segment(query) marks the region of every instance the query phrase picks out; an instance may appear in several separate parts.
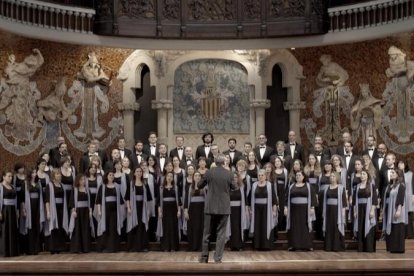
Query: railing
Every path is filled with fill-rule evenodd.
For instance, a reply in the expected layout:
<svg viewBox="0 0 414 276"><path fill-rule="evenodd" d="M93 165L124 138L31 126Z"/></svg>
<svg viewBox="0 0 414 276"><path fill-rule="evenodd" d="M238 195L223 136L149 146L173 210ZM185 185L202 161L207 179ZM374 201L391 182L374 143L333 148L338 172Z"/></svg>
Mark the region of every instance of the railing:
<svg viewBox="0 0 414 276"><path fill-rule="evenodd" d="M338 32L347 31L365 28L373 27L405 20L413 18L414 14L414 0L378 0L358 4L338 7L328 9L328 13L330 21L330 25L329 32Z"/></svg>
<svg viewBox="0 0 414 276"><path fill-rule="evenodd" d="M50 3L41 1L29 0L0 0L0 18L9 20L33 26L58 30L63 31L93 34L93 21L95 14L95 10L91 9L70 6Z"/></svg>

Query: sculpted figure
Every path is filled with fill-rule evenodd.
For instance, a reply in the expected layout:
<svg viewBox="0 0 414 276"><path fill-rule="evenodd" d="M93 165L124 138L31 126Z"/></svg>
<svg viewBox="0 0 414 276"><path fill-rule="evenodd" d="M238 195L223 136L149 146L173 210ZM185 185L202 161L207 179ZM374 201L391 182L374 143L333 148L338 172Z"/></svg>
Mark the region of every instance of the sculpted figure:
<svg viewBox="0 0 414 276"><path fill-rule="evenodd" d="M332 61L331 55L321 55L320 60L323 65L320 70L316 79L316 83L321 87L336 86L343 86L348 79L349 78L348 74L341 66L336 63Z"/></svg>
<svg viewBox="0 0 414 276"><path fill-rule="evenodd" d="M67 90L65 83L66 79L62 78L55 86L53 89L53 92L44 99L39 101L37 105L39 110L39 115L38 120L44 119L49 122L58 120L61 121L67 120L69 116L72 112L67 108L64 102L63 98Z"/></svg>
<svg viewBox="0 0 414 276"><path fill-rule="evenodd" d="M78 78L84 80L89 83L92 82L97 82L101 81L102 83L107 85L108 84L110 79L107 75L103 70L96 56L95 52L91 52L88 56L88 61L84 64L80 73L78 73Z"/></svg>
<svg viewBox="0 0 414 276"><path fill-rule="evenodd" d="M386 76L390 78L402 76L406 74L409 81L413 81L414 71L414 62L412 61L406 61L406 54L404 53L398 48L394 46L391 46L388 51L389 57L389 63L390 67L386 70Z"/></svg>
<svg viewBox="0 0 414 276"><path fill-rule="evenodd" d="M363 136L367 137L370 135L376 136L376 130L380 127L383 113L382 106L384 103L383 101L372 96L370 89L368 84L360 84L360 95L358 100L352 108L351 113L351 127L354 131L361 127L363 130Z"/></svg>

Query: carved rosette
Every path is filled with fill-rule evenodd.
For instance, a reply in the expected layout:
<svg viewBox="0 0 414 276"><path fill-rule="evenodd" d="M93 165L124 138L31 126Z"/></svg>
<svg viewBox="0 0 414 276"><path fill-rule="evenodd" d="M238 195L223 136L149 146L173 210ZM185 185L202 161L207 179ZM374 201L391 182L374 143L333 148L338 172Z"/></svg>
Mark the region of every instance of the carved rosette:
<svg viewBox="0 0 414 276"><path fill-rule="evenodd" d="M305 102L284 102L283 105L285 110L298 110L305 109L306 107L306 106Z"/></svg>
<svg viewBox="0 0 414 276"><path fill-rule="evenodd" d="M271 104L270 100L266 99L255 99L250 102L250 107L256 109L264 108L265 109L269 108L271 105Z"/></svg>
<svg viewBox="0 0 414 276"><path fill-rule="evenodd" d="M152 109L158 110L159 109L168 109L166 110L172 109L173 105L172 100L153 100L152 103Z"/></svg>
<svg viewBox="0 0 414 276"><path fill-rule="evenodd" d="M140 104L136 102L132 103L118 103L118 107L119 111L139 111L140 109Z"/></svg>

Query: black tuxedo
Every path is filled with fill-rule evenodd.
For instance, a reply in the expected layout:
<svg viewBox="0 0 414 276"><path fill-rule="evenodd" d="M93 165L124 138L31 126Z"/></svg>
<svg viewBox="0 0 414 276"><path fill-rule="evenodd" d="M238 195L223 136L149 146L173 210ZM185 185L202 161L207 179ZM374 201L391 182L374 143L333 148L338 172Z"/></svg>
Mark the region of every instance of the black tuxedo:
<svg viewBox="0 0 414 276"><path fill-rule="evenodd" d="M208 156L206 156L205 151L205 146L203 145L201 145L197 147L196 152L195 158L198 160L201 157L205 157L207 160L207 164L209 168L210 164L214 162L214 157L211 151L211 147L210 145L210 150Z"/></svg>
<svg viewBox="0 0 414 276"><path fill-rule="evenodd" d="M380 167L379 165L379 161L380 157L378 153L376 156L372 158L372 162L376 170L379 172L384 169L386 168L385 161L385 155L384 155L382 164L381 165Z"/></svg>
<svg viewBox="0 0 414 276"><path fill-rule="evenodd" d="M177 147L173 149L172 149L169 154L170 159L172 160L175 156L179 158L180 162L181 160L181 159L178 152L178 148ZM182 149L183 147L182 154L182 158L185 158L185 154L184 150L185 148L183 145Z"/></svg>
<svg viewBox="0 0 414 276"><path fill-rule="evenodd" d="M272 147L266 146L265 147L265 151L262 158L261 159L260 152L260 146L256 146L253 151L254 151L255 155L261 166L262 166L267 163L270 162L270 158L273 154L274 156L274 150Z"/></svg>
<svg viewBox="0 0 414 276"><path fill-rule="evenodd" d="M150 146L149 144L145 144L143 147L143 153L144 153L148 156L152 155L151 154ZM156 144L155 156L157 157L159 156L158 147L160 145Z"/></svg>
<svg viewBox="0 0 414 276"><path fill-rule="evenodd" d="M273 164L274 164L274 160L278 157L282 158L284 167L286 168L289 173L293 164L293 160L291 156L283 153L283 156L281 156L276 153L277 154L272 155L270 159Z"/></svg>
<svg viewBox="0 0 414 276"><path fill-rule="evenodd" d="M60 160L56 160L59 153L59 148L57 147L53 148L52 147L49 151L49 155L50 159L49 163L55 168L61 167L59 166Z"/></svg>
<svg viewBox="0 0 414 276"><path fill-rule="evenodd" d="M130 155L131 164L133 169L137 168L139 165L138 159L136 151L134 152ZM144 154L146 153L141 152L141 161L147 161L148 159L148 155Z"/></svg>
<svg viewBox="0 0 414 276"><path fill-rule="evenodd" d="M323 147L322 152L322 156L326 161L326 159L330 159L331 157L331 153L330 149L324 146ZM316 155L315 152L314 148L312 148L309 150L308 157L311 153L312 154Z"/></svg>
<svg viewBox="0 0 414 276"><path fill-rule="evenodd" d="M350 158L349 164L347 170L347 176L350 177L352 173L356 172L355 171L355 160L359 158L358 156L353 153ZM346 168L346 156L341 157L343 158L342 163L344 168Z"/></svg>
<svg viewBox="0 0 414 276"><path fill-rule="evenodd" d="M89 152L85 152L81 157L80 159L79 166L79 172L83 174L86 173L87 170L89 166L90 162L90 158L91 156L95 156L99 157L99 154L92 154L90 157Z"/></svg>
<svg viewBox="0 0 414 276"><path fill-rule="evenodd" d="M193 158L191 158L191 162L188 164L187 165L187 160L185 156L184 155L182 160L180 160L180 167L184 169L187 169L185 168L189 165L193 165L196 170L197 167L196 160Z"/></svg>
<svg viewBox="0 0 414 276"><path fill-rule="evenodd" d="M227 150L222 153L225 155L229 155L231 160L230 166L232 167L236 167L237 162L243 158L243 155L241 151L235 150L234 151L234 158L232 159L230 154L230 150Z"/></svg>
<svg viewBox="0 0 414 276"><path fill-rule="evenodd" d="M124 153L124 157L126 157L131 160L130 158L132 153L132 151L126 148L123 149ZM123 158L121 154L121 149L117 149L119 150L121 159Z"/></svg>
<svg viewBox="0 0 414 276"><path fill-rule="evenodd" d="M108 157L106 151L102 149L100 149L96 152L98 152L98 155L101 161L101 164L102 168L103 168L105 164L108 160Z"/></svg>
<svg viewBox="0 0 414 276"><path fill-rule="evenodd" d="M305 156L304 149L303 145L296 143L295 142L294 156L292 156L293 161L297 159L301 160L303 164L305 161ZM285 155L291 155L290 144L288 143L286 143L285 148Z"/></svg>
<svg viewBox="0 0 414 276"><path fill-rule="evenodd" d="M362 155L365 155L366 154L370 156L371 160L372 160L376 157L378 157L378 152L376 148L375 147L372 153L372 158L369 154L370 151L367 149L363 151Z"/></svg>
<svg viewBox="0 0 414 276"><path fill-rule="evenodd" d="M379 194L381 198L381 204L383 204L382 200L383 200L384 193L385 189L389 184L390 182L388 178L388 168L385 164L385 160L383 163L382 169L379 172L379 179L378 188ZM396 167L397 166L392 167L395 169Z"/></svg>

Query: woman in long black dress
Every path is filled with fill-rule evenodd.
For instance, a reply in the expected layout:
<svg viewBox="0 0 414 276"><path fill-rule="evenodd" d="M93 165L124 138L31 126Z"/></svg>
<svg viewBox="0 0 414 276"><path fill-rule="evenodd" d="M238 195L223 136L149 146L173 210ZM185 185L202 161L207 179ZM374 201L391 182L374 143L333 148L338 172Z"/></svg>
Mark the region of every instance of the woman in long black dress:
<svg viewBox="0 0 414 276"><path fill-rule="evenodd" d="M254 151L250 151L248 154L247 159L247 173L250 177L251 181L251 183L258 181L258 173L259 167L260 169L259 163L255 154Z"/></svg>
<svg viewBox="0 0 414 276"><path fill-rule="evenodd" d="M26 237L26 253L30 255L37 255L41 250L41 242L42 244L41 235L45 220L45 216L43 196L43 191L40 183L37 176L37 170L35 169L28 172L25 185L23 186L22 211L22 216L20 220L20 233Z"/></svg>
<svg viewBox="0 0 414 276"><path fill-rule="evenodd" d="M405 205L406 211L408 215L407 219L406 234L406 238L409 239L413 239L414 237L414 224L413 226L414 220L414 183L413 172L410 170L407 162L401 160L398 164L398 168L402 171L404 172L404 179L406 190L406 194L405 192L406 197L405 200L406 204Z"/></svg>
<svg viewBox="0 0 414 276"><path fill-rule="evenodd" d="M114 171L113 169L114 175L114 183L118 184L121 192L122 197L125 199L126 190L127 190L128 183L130 183L129 176L122 171L122 164L121 160L115 160L113 161Z"/></svg>
<svg viewBox="0 0 414 276"><path fill-rule="evenodd" d="M139 165L143 171L143 177L148 189L151 194L152 201L148 202L149 215L148 230L148 235L149 241L153 242L157 241L156 233L158 218L158 209L156 205L159 194L159 184L161 180L161 176L155 177L157 176L153 174L149 171L148 162L144 160ZM172 168L172 163L171 166Z"/></svg>
<svg viewBox="0 0 414 276"><path fill-rule="evenodd" d="M401 170L390 170L390 177L391 181L389 185L385 188L383 204L383 230L385 234L386 244L386 250L391 253L405 253L405 225L407 221L407 214L404 206L405 202L405 192L404 175Z"/></svg>
<svg viewBox="0 0 414 276"><path fill-rule="evenodd" d="M273 185L268 181L266 179L266 172L262 168L258 173L259 180L253 184L248 203L250 206L251 221L250 226L250 233L253 237L253 245L256 250L269 250L273 249L274 229L277 223L277 200Z"/></svg>
<svg viewBox="0 0 414 276"><path fill-rule="evenodd" d="M177 251L179 246L179 219L181 216L181 201L178 192L178 188L174 181L174 176L173 172L167 172L164 178L163 184L160 188L160 191L158 201L158 216L157 235L160 239L161 245L161 249L164 251Z"/></svg>
<svg viewBox="0 0 414 276"><path fill-rule="evenodd" d="M346 193L344 185L338 185L338 181L339 175L336 173L332 173L330 176L330 184L328 188L324 192L324 197L322 209L323 219L323 231L325 239L325 243L324 249L327 251L345 251L345 226L346 220L345 213L345 209L347 206Z"/></svg>
<svg viewBox="0 0 414 276"><path fill-rule="evenodd" d="M234 173L233 182L235 187L239 188L230 191L230 201L231 211L228 222L226 232L226 236L228 240L228 246L234 251L238 251L243 248L244 236L244 232L249 229L248 220L248 212L246 209L246 202L247 198L245 192L244 182L243 181L238 173Z"/></svg>
<svg viewBox="0 0 414 276"><path fill-rule="evenodd" d="M143 172L142 168L138 167L134 171L132 179L126 193L126 201L128 213L127 216L127 249L131 252L147 252L149 243L147 231L149 218L148 217L149 212L148 203L152 201L152 197L143 177Z"/></svg>
<svg viewBox="0 0 414 276"><path fill-rule="evenodd" d="M23 199L23 189L25 185L26 173L26 169L24 164L19 162L17 162L14 167L14 172L12 184L17 194L17 206L19 214L19 218L22 218L23 214L23 208L22 203ZM23 253L27 252L27 239L26 235L19 233L19 253Z"/></svg>
<svg viewBox="0 0 414 276"><path fill-rule="evenodd" d="M296 182L289 187L286 199L287 203L284 211L287 218L288 244L288 250L307 250L312 251L313 249L311 231L312 233L312 222L315 218L315 212L314 208L316 201L315 195L309 184L305 182L305 175L303 171L296 172Z"/></svg>
<svg viewBox="0 0 414 276"><path fill-rule="evenodd" d="M67 210L68 210L66 198L66 192L61 184L62 176L60 169L53 169L51 176L51 181L46 188L45 196L46 210L46 216L45 235L47 239L48 250L53 254L59 253L66 250L66 242L68 230L68 222L69 222Z"/></svg>
<svg viewBox="0 0 414 276"><path fill-rule="evenodd" d="M370 177L369 173L364 168L360 173L360 183L356 187L352 200L354 219L353 225L354 235L358 241L358 252L376 252L376 228L377 224L376 213L376 206L378 203L378 199L374 181Z"/></svg>
<svg viewBox="0 0 414 276"><path fill-rule="evenodd" d="M50 177L48 173L45 172L45 169L47 164L46 160L42 159L38 159L36 166L37 170L37 176L41 185L43 193L44 195L45 193L46 188L50 181Z"/></svg>
<svg viewBox="0 0 414 276"><path fill-rule="evenodd" d="M277 227L275 231L285 231L286 227L286 218L284 215L285 197L286 191L288 184L288 172L287 170L284 166L283 160L278 156L277 155L274 159L274 164L275 168L274 172L275 178L275 182L278 199L279 204L278 217L278 222Z"/></svg>
<svg viewBox="0 0 414 276"><path fill-rule="evenodd" d="M60 166L61 176L61 182L62 186L65 191L65 192L67 203L69 203L70 197L73 190L76 175L74 166L72 166L72 160L70 156L69 155L65 155L65 156L61 158L60 162L61 168ZM68 210L68 214L70 214L69 204L68 206L67 204Z"/></svg>
<svg viewBox="0 0 414 276"><path fill-rule="evenodd" d="M78 174L75 181L75 185L71 195L69 206L71 210L71 215L69 227L70 239L71 237L70 246L70 252L75 253L86 253L90 251L91 243L92 238L95 234L92 218L91 197L86 185L86 177L82 174Z"/></svg>
<svg viewBox="0 0 414 276"><path fill-rule="evenodd" d="M86 172L86 179L85 177L86 184L85 184L90 196L90 209L91 207L93 211L94 210L96 202L96 198L99 187L103 184L103 180L101 175L98 173L98 169L97 165L91 163L88 168ZM92 219L93 221L95 232L97 228L97 221L94 216Z"/></svg>
<svg viewBox="0 0 414 276"><path fill-rule="evenodd" d="M317 158L315 154L311 153L308 157L307 163L306 163L304 168L304 172L308 180L308 182L311 186L315 193L318 193L318 181L321 174L321 170L320 161L319 163Z"/></svg>
<svg viewBox="0 0 414 276"><path fill-rule="evenodd" d="M199 172L195 172L192 181L185 192L184 205L184 219L183 228L186 232L188 239L188 251L200 251L202 247L202 242L204 219L204 211L205 189L198 189L198 184L201 180L201 175Z"/></svg>
<svg viewBox="0 0 414 276"><path fill-rule="evenodd" d="M17 196L16 191L12 184L12 180L13 176L12 172L7 171L2 175L3 180L0 186L0 255L6 257L11 257L19 255L18 248L18 240L17 217Z"/></svg>
<svg viewBox="0 0 414 276"><path fill-rule="evenodd" d="M121 227L122 229L125 213L125 208L123 199L121 195L120 187L114 181L114 173L110 171L105 174L103 180L104 184L99 187L96 199L94 214L98 222L97 232L97 240L98 250L107 253L112 252L116 252L120 250L121 234Z"/></svg>

